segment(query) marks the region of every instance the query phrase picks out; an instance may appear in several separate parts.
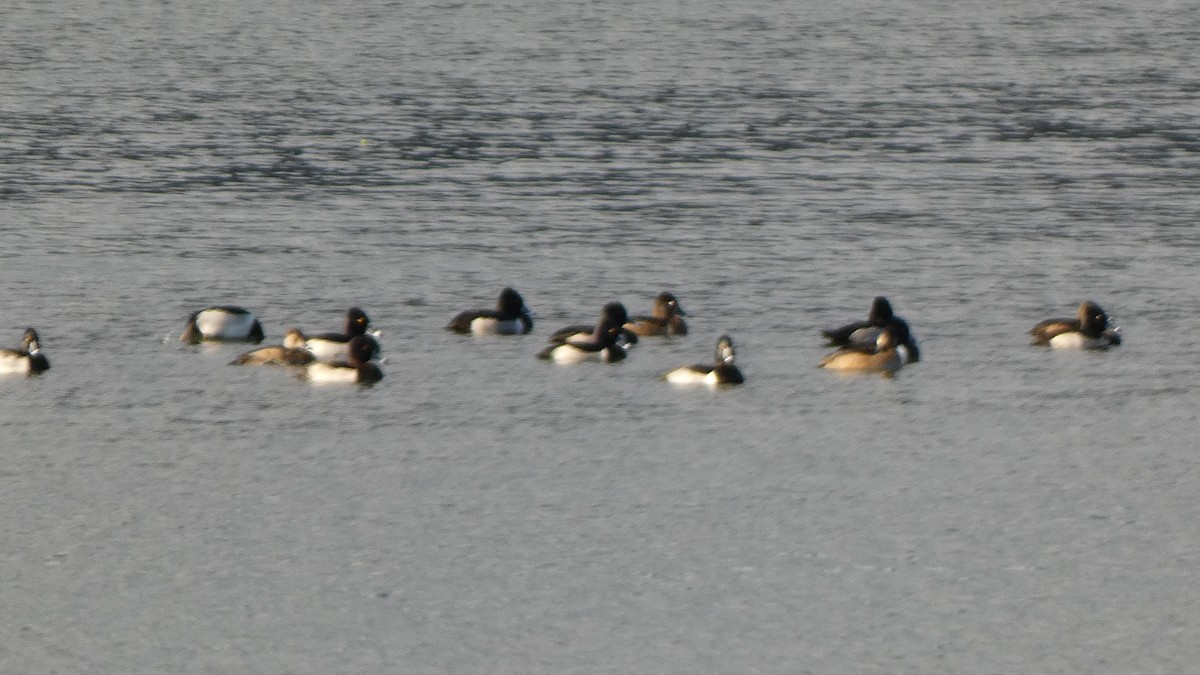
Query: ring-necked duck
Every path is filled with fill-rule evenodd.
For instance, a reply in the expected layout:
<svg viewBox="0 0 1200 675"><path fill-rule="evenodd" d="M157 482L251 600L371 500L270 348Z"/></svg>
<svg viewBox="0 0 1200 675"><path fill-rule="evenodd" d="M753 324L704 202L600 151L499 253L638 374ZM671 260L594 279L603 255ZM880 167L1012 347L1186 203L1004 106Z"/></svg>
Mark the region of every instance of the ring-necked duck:
<svg viewBox="0 0 1200 675"><path fill-rule="evenodd" d="M704 384L709 386L742 384L744 380L742 373L734 363L735 352L732 340L729 336L723 335L717 341L715 353L715 362L711 364L700 364L680 367L669 372L665 375L666 380L674 384Z"/></svg>
<svg viewBox="0 0 1200 675"><path fill-rule="evenodd" d="M264 347L243 353L231 363L235 365L307 365L316 359L307 348L305 336L298 329L292 328L285 333L283 344Z"/></svg>
<svg viewBox="0 0 1200 675"><path fill-rule="evenodd" d="M347 359L341 362L331 363L316 361L308 364L305 374L310 381L317 383L368 384L380 381L384 377L381 369L371 359L378 350L378 346L372 336L360 334L347 342Z"/></svg>
<svg viewBox="0 0 1200 675"><path fill-rule="evenodd" d="M655 336L686 335L688 330L686 323L682 317L687 315L674 295L668 292L662 292L656 297L651 316L636 316L631 318L626 322L625 327L639 336Z"/></svg>
<svg viewBox="0 0 1200 675"><path fill-rule="evenodd" d="M1121 340L1118 330L1109 326L1108 316L1099 305L1091 301L1085 301L1078 307L1076 319L1051 319L1039 323L1030 330L1035 345L1047 345L1053 348L1080 349L1103 349L1120 344Z"/></svg>
<svg viewBox="0 0 1200 675"><path fill-rule="evenodd" d="M214 306L197 311L190 316L180 339L184 343L197 344L203 341L241 341L259 343L265 337L262 328L256 317L245 308L236 306Z"/></svg>
<svg viewBox="0 0 1200 675"><path fill-rule="evenodd" d="M49 369L50 365L47 358L42 354L37 333L33 328L27 328L24 333L20 349L0 349L0 373L7 374L11 373L28 374L39 373Z"/></svg>
<svg viewBox="0 0 1200 675"><path fill-rule="evenodd" d="M903 366L903 360L897 350L897 345L893 332L895 327L887 326L880 331L873 346L851 346L840 349L826 356L820 361L819 366L827 369L846 372L877 372L891 376Z"/></svg>
<svg viewBox="0 0 1200 675"><path fill-rule="evenodd" d="M595 325L588 325L582 324L569 326L556 331L546 340L552 344L561 344L569 342L589 342L595 333L597 324L608 322L622 327L617 339L617 344L627 350L638 343L638 337L626 327L629 317L626 309L621 302L610 302L603 307L600 321Z"/></svg>
<svg viewBox="0 0 1200 675"><path fill-rule="evenodd" d="M501 291L495 310L468 310L459 314L448 324L447 329L457 333L482 335L487 334L513 335L530 333L533 327L533 319L520 294L509 286Z"/></svg>
<svg viewBox="0 0 1200 675"><path fill-rule="evenodd" d="M351 307L346 314L344 328L342 333L324 333L309 337L306 341L306 347L314 356L317 360L331 363L348 361L349 357L348 345L353 338L365 335L370 322L364 311L358 307ZM378 343L372 340L373 344L378 348Z"/></svg>
<svg viewBox="0 0 1200 675"><path fill-rule="evenodd" d="M873 347L883 328L890 326L899 352L906 363L914 363L920 361L920 352L917 342L905 320L895 315L889 301L884 296L877 296L873 301L867 320L848 324L835 329L821 330L829 346L850 347Z"/></svg>
<svg viewBox="0 0 1200 675"><path fill-rule="evenodd" d="M616 343L622 330L621 323L605 320L599 324L591 338L587 340L574 340L547 347L538 354L539 358L552 360L561 364L569 364L592 360L604 362L616 362L625 358L627 352Z"/></svg>

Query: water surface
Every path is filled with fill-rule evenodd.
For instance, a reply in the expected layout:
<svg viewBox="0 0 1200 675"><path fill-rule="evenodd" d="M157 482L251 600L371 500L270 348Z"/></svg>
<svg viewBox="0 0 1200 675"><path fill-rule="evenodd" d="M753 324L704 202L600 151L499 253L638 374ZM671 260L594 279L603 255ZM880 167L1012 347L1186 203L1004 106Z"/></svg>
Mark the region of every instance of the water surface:
<svg viewBox="0 0 1200 675"><path fill-rule="evenodd" d="M36 325L54 368L43 377L0 379L3 504L1 670L16 672L546 672L1181 672L1199 659L1195 350L1199 203L1197 9L1180 3L741 3L358 3L258 2L13 4L0 30L0 284L5 290L0 343ZM386 380L368 390L311 386L286 371L227 367L239 346L189 348L175 341L192 310L229 302L253 308L275 341L288 326L331 331L349 305L362 305L383 332ZM622 365L558 368L533 358L554 327L593 319L610 299L642 314L660 290L673 290L691 315L688 337L646 342ZM875 295L886 294L921 339L924 359L892 380L837 377L819 370L819 329L863 317ZM1027 346L1027 328L1095 299L1121 324L1126 344L1108 353L1054 353ZM533 336L468 339L441 330L460 309L491 305L502 286L515 285L539 315ZM708 359L719 334L733 334L749 384L731 391L679 390L657 379L672 366Z"/></svg>

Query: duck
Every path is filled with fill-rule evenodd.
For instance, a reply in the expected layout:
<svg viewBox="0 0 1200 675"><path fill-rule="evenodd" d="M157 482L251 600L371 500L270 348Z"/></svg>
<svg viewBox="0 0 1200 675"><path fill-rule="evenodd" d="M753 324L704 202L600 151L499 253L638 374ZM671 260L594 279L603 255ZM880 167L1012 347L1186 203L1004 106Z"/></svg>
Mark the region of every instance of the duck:
<svg viewBox="0 0 1200 675"><path fill-rule="evenodd" d="M626 350L617 343L622 330L622 324L605 318L596 328L592 336L586 340L572 340L548 346L538 354L539 358L553 361L560 364L572 364L586 361L617 362L626 358Z"/></svg>
<svg viewBox="0 0 1200 675"><path fill-rule="evenodd" d="M688 331L687 325L683 318L686 314L675 295L664 291L656 297L650 316L633 316L626 322L625 327L634 334L641 336L661 336L686 335Z"/></svg>
<svg viewBox="0 0 1200 675"><path fill-rule="evenodd" d="M617 344L627 351L639 341L637 335L626 327L629 317L625 306L620 302L610 302L603 306L599 323L609 322L621 326L617 339ZM569 342L587 342L591 340L596 331L596 325L578 324L560 329L551 334L547 341L551 344L561 344Z"/></svg>
<svg viewBox="0 0 1200 675"><path fill-rule="evenodd" d="M497 299L496 310L466 310L454 317L447 326L448 330L462 334L484 335L488 334L511 335L529 334L533 328L532 316L521 295L511 287L505 287Z"/></svg>
<svg viewBox="0 0 1200 675"><path fill-rule="evenodd" d="M872 348L883 328L890 326L899 352L905 363L917 363L920 359L919 346L906 321L900 317L895 315L888 299L883 296L876 296L873 301L866 321L853 322L840 327L821 331L827 341L827 346L848 347L863 347Z"/></svg>
<svg viewBox="0 0 1200 675"><path fill-rule="evenodd" d="M305 372L307 379L315 383L372 384L378 382L384 377L378 365L371 360L378 350L378 346L371 335L361 335L351 338L347 343L347 360L331 363L315 361L307 365Z"/></svg>
<svg viewBox="0 0 1200 675"><path fill-rule="evenodd" d="M49 361L41 351L38 335L34 328L27 328L24 333L21 345L18 349L0 349L0 374L26 374L30 375L44 372L50 368Z"/></svg>
<svg viewBox="0 0 1200 675"><path fill-rule="evenodd" d="M737 385L745 382L744 376L734 363L735 353L732 339L727 335L723 335L717 340L715 352L715 360L713 364L700 364L680 367L666 373L665 378L669 383L682 385L701 384L710 386L727 385Z"/></svg>
<svg viewBox="0 0 1200 675"><path fill-rule="evenodd" d="M300 330L291 327L285 334L282 345L276 345L259 348L242 354L232 361L232 365L286 365L293 366L306 365L315 360L314 356L306 347L306 338Z"/></svg>
<svg viewBox="0 0 1200 675"><path fill-rule="evenodd" d="M366 334L370 321L368 317L362 309L356 306L347 310L343 332L339 333L329 332L308 337L305 342L305 346L317 360L329 363L344 362L348 361L349 357L348 345L353 338ZM378 350L378 343L373 340L371 342ZM371 358L377 355L372 353Z"/></svg>
<svg viewBox="0 0 1200 675"><path fill-rule="evenodd" d="M893 326L886 326L879 332L873 347L856 345L842 348L825 356L820 362L818 366L831 370L846 372L881 373L889 377L895 374L904 364L903 358L898 351Z"/></svg>
<svg viewBox="0 0 1200 675"><path fill-rule="evenodd" d="M1109 315L1096 303L1088 299L1080 304L1075 319L1050 319L1036 324L1029 332L1033 337L1032 344L1065 349L1104 349L1121 344L1119 329L1109 327Z"/></svg>
<svg viewBox="0 0 1200 675"><path fill-rule="evenodd" d="M243 307L226 305L208 307L193 313L188 319L180 340L187 344L198 344L203 341L226 341L259 343L264 339L264 333L260 323L253 313Z"/></svg>

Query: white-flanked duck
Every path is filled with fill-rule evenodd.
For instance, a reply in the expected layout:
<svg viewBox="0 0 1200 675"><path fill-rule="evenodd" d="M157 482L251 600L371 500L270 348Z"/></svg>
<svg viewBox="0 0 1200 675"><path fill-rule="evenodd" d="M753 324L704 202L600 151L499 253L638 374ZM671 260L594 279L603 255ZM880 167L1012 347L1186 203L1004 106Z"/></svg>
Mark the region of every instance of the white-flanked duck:
<svg viewBox="0 0 1200 675"><path fill-rule="evenodd" d="M0 374L35 374L50 369L49 361L42 352L37 332L32 328L27 328L24 333L21 345L18 349L0 349Z"/></svg>
<svg viewBox="0 0 1200 675"><path fill-rule="evenodd" d="M362 384L370 384L380 381L384 376L378 365L371 360L379 348L371 335L361 335L353 338L347 342L347 359L341 362L329 363L318 361L310 363L305 370L306 378L315 383Z"/></svg>
<svg viewBox="0 0 1200 675"><path fill-rule="evenodd" d="M369 318L360 307L351 307L346 314L343 332L339 333L331 332L311 336L306 339L305 346L317 360L329 363L344 362L348 361L349 355L348 347L351 340L356 337L366 335L370 322ZM373 340L370 342L378 348L378 343Z"/></svg>
<svg viewBox="0 0 1200 675"><path fill-rule="evenodd" d="M188 319L180 340L188 344L197 344L204 341L262 342L264 335L260 322L249 310L238 306L213 306L195 312Z"/></svg>
<svg viewBox="0 0 1200 675"><path fill-rule="evenodd" d="M1033 344L1065 349L1103 349L1121 344L1120 331L1109 326L1109 318L1103 309L1096 303L1089 300L1080 304L1075 319L1052 319L1040 322L1029 331L1033 338Z"/></svg>
<svg viewBox="0 0 1200 675"><path fill-rule="evenodd" d="M686 385L701 384L710 386L727 385L735 385L744 383L744 376L734 363L735 353L732 339L728 335L723 335L717 340L714 364L701 364L679 367L665 374L665 378L669 383Z"/></svg>
<svg viewBox="0 0 1200 675"><path fill-rule="evenodd" d="M608 322L622 327L617 339L617 344L626 350L637 344L639 338L626 325L630 318L625 307L621 302L610 302L603 307L600 319L600 323ZM593 338L598 324L577 324L560 329L551 334L547 341L551 344L561 344L571 342L588 342Z"/></svg>
<svg viewBox="0 0 1200 675"><path fill-rule="evenodd" d="M562 364L570 364L588 361L615 362L625 359L626 351L617 343L622 331L622 324L609 320L602 320L589 340L572 340L547 347L538 354L539 358L546 359Z"/></svg>
<svg viewBox="0 0 1200 675"><path fill-rule="evenodd" d="M470 310L462 312L453 318L446 329L462 334L484 335L489 334L514 335L530 333L533 327L532 316L521 295L511 287L506 287L500 292L495 310Z"/></svg>

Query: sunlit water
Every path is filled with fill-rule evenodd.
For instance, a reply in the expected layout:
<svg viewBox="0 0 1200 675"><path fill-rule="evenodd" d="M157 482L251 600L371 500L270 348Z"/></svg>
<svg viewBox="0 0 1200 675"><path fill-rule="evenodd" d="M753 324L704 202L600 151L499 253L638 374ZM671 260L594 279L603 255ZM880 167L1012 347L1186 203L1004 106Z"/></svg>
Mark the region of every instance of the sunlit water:
<svg viewBox="0 0 1200 675"><path fill-rule="evenodd" d="M1186 3L600 3L16 2L0 24L0 343L15 346L25 325L38 327L53 368L41 378L0 378L2 480L0 671L32 673L1181 672L1200 660L1196 319L1200 151L1197 7ZM363 305L383 334L386 379L375 388L315 387L284 370L227 367L240 346L188 348L175 340L192 310L229 302L255 310L275 343L288 326L332 331L349 305ZM691 316L688 337L643 342L624 364L557 367L533 358L554 327L594 319L609 299L644 314L659 291L673 290ZM892 379L839 377L819 370L821 328L864 317L874 295L887 294L921 340L925 359ZM1101 303L1121 326L1126 344L1107 353L1055 353L1028 346L1025 331L1041 318L1070 315L1085 297ZM490 306L503 285L515 285L538 314L533 336L466 339L441 330L459 309ZM734 336L748 384L726 392L675 388L658 379L668 368L708 359L721 332Z"/></svg>

